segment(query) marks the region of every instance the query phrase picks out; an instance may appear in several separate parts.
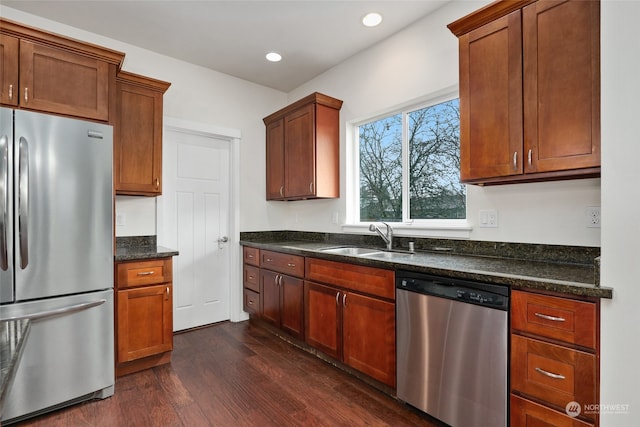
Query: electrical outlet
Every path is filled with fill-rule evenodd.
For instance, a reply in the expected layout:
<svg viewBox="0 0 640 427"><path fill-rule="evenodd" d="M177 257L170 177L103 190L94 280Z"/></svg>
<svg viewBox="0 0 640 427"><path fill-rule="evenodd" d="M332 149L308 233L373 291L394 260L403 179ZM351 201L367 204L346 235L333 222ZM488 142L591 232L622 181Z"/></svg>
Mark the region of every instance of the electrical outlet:
<svg viewBox="0 0 640 427"><path fill-rule="evenodd" d="M498 228L498 214L497 210L479 210L479 226L483 228Z"/></svg>
<svg viewBox="0 0 640 427"><path fill-rule="evenodd" d="M601 211L599 206L592 206L590 207L586 207L586 226L589 228L601 228Z"/></svg>

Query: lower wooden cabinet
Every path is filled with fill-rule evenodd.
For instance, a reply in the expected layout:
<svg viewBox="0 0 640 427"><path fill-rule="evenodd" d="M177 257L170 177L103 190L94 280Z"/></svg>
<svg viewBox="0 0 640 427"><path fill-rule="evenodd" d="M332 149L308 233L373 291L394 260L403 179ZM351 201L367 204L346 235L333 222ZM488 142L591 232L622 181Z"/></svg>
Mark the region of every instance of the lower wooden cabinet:
<svg viewBox="0 0 640 427"><path fill-rule="evenodd" d="M172 316L172 284L157 285L131 289L118 292L118 362L126 362L173 350Z"/></svg>
<svg viewBox="0 0 640 427"><path fill-rule="evenodd" d="M152 260L119 262L115 264L116 290L116 308L115 325L116 347L116 375L121 376L170 361L173 347L173 313L172 258L163 258Z"/></svg>
<svg viewBox="0 0 640 427"><path fill-rule="evenodd" d="M260 276L261 290L260 294L261 314L263 320L271 323L291 335L300 339L304 339L304 308L303 299L304 293L303 280L297 278L267 270L260 270Z"/></svg>
<svg viewBox="0 0 640 427"><path fill-rule="evenodd" d="M511 301L511 426L553 426L557 427L598 426L599 414L583 410L599 403L599 305L598 301L582 300L513 290Z"/></svg>
<svg viewBox="0 0 640 427"><path fill-rule="evenodd" d="M353 368L391 387L395 387L396 365L395 304L393 300L395 294L394 271L310 258L306 262L307 279L320 280L328 284L321 284L309 280L305 280L305 331L306 343ZM370 291L371 295L366 295L364 291Z"/></svg>

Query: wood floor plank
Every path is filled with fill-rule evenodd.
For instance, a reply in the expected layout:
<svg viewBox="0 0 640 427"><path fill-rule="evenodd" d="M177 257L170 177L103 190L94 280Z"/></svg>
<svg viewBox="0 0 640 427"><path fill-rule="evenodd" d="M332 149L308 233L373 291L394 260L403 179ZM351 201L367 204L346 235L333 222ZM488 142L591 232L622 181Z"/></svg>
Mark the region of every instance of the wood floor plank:
<svg viewBox="0 0 640 427"><path fill-rule="evenodd" d="M223 323L174 335L172 363L116 379L115 395L105 400L87 402L27 420L14 426L79 427L202 427L217 426L276 427L397 426L442 427L441 423L383 393L324 361L297 348L261 328L247 322Z"/></svg>

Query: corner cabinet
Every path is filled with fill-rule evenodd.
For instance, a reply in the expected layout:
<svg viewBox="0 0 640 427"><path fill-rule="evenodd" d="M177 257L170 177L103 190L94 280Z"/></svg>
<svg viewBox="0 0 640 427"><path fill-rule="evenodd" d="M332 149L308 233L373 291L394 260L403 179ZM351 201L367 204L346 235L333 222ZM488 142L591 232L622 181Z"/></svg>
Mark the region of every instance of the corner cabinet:
<svg viewBox="0 0 640 427"><path fill-rule="evenodd" d="M115 75L124 58L123 53L53 34L7 20L0 19L0 32L0 103L13 107L107 122L111 122L110 111L111 94L115 85Z"/></svg>
<svg viewBox="0 0 640 427"><path fill-rule="evenodd" d="M114 125L114 183L116 194L127 195L158 196L162 194L162 142L163 94L169 88L170 83L122 71L117 75L116 84L116 119Z"/></svg>
<svg viewBox="0 0 640 427"><path fill-rule="evenodd" d="M466 183L485 184L551 180L600 176L600 1L539 1L525 0L520 2L498 1L449 25L449 29L459 38L461 181Z"/></svg>
<svg viewBox="0 0 640 427"><path fill-rule="evenodd" d="M115 266L116 288L116 316L115 320L116 348L116 375L120 376L165 363L170 362L173 345L173 315L172 258L163 258L154 260L117 262Z"/></svg>
<svg viewBox="0 0 640 427"><path fill-rule="evenodd" d="M316 92L262 119L266 126L266 200L295 200L319 198L339 198L339 112L343 102Z"/></svg>

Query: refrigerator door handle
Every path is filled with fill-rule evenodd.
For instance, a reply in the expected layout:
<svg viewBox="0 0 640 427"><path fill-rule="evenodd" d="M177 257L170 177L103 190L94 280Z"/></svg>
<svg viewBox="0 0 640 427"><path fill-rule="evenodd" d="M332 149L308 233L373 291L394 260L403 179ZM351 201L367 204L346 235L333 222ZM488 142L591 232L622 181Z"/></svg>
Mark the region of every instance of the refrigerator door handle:
<svg viewBox="0 0 640 427"><path fill-rule="evenodd" d="M0 139L0 187L4 192L0 196L0 269L4 271L8 271L8 234L7 230L8 224L8 200L9 196L8 179L8 139L7 135L3 135Z"/></svg>
<svg viewBox="0 0 640 427"><path fill-rule="evenodd" d="M19 212L18 219L19 223L20 267L24 270L27 266L29 261L28 238L28 225L29 203L29 153L28 142L24 137L20 137L19 144L19 185L18 206Z"/></svg>
<svg viewBox="0 0 640 427"><path fill-rule="evenodd" d="M95 301L82 303L60 308L56 309L16 316L5 318L0 318L0 321L9 320L20 320L27 319L32 321L54 317L68 314L92 308L106 303L106 299L100 299Z"/></svg>

